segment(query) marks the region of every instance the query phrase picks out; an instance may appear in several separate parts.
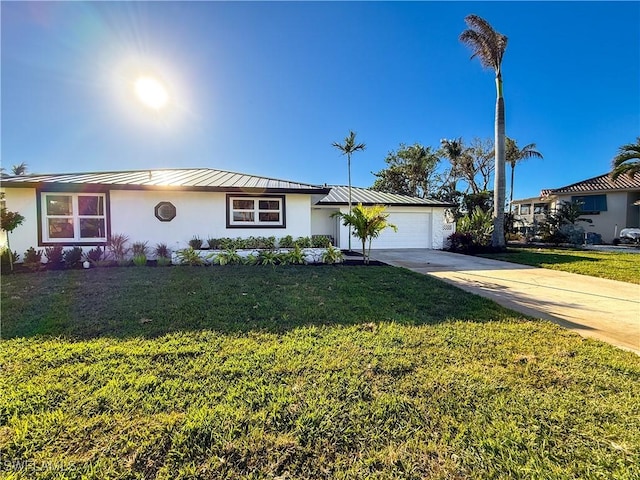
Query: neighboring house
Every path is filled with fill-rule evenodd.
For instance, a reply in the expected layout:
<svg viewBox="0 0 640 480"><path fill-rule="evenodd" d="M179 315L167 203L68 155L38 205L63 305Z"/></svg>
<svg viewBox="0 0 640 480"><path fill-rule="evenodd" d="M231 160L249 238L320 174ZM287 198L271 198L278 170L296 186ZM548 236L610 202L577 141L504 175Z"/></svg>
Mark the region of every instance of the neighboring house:
<svg viewBox="0 0 640 480"><path fill-rule="evenodd" d="M586 231L599 234L604 242L611 243L623 228L640 227L640 175L630 179L627 175L620 175L614 182L608 173L555 189L542 190L540 199L530 199L513 201L515 219L521 222L526 227L531 227L533 223L543 219L535 214L543 209L545 203L552 212L560 202L581 202L584 218L589 219L593 222L582 224Z"/></svg>
<svg viewBox="0 0 640 480"><path fill-rule="evenodd" d="M512 212L514 216L514 228L520 233L528 237L534 235L537 231L538 225L545 220L546 214L550 211L551 199L544 197L535 197L531 198L514 200L512 204Z"/></svg>
<svg viewBox="0 0 640 480"><path fill-rule="evenodd" d="M38 248L55 245L88 247L105 244L111 233L126 234L131 241L148 241L151 246L159 242L167 243L172 250L186 247L190 239L197 236L203 239L227 237L271 236L279 238L290 234L293 238L317 235L330 235L338 246L345 249L348 244L347 230L330 213L348 210L344 187L319 186L211 169L161 169L154 170L11 176L3 176L0 190L4 192L7 210L21 213L26 219L11 235L11 247L21 255L31 246ZM388 247L407 248L419 245L425 248L442 248L444 235L443 222L446 205L438 202L353 188L353 204L382 203L389 206L391 221L398 224L399 230L392 239L387 232L373 242L375 248Z"/></svg>

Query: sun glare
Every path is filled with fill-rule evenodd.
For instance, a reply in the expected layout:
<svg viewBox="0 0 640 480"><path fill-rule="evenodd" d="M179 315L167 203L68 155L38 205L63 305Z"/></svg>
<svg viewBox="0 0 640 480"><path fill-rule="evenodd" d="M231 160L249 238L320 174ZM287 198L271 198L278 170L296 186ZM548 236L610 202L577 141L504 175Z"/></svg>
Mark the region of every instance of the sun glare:
<svg viewBox="0 0 640 480"><path fill-rule="evenodd" d="M167 106L169 99L169 95L164 85L156 78L146 76L138 78L135 82L135 93L140 102L151 109L158 111Z"/></svg>

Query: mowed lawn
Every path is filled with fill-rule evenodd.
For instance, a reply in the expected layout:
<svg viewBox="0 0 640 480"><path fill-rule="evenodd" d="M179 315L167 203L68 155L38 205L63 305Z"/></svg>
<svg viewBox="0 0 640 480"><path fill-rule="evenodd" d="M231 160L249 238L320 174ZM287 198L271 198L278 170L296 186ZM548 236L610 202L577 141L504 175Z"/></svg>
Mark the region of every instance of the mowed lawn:
<svg viewBox="0 0 640 480"><path fill-rule="evenodd" d="M640 253L633 253L585 250L525 248L509 248L506 253L481 254L482 257L539 267L592 276L632 283L640 284Z"/></svg>
<svg viewBox="0 0 640 480"><path fill-rule="evenodd" d="M2 340L0 351L0 478L93 479L263 479L639 479L640 467L640 357L596 341L584 339L547 322L526 319L495 304L425 276L392 267L258 267L110 268L2 276Z"/></svg>

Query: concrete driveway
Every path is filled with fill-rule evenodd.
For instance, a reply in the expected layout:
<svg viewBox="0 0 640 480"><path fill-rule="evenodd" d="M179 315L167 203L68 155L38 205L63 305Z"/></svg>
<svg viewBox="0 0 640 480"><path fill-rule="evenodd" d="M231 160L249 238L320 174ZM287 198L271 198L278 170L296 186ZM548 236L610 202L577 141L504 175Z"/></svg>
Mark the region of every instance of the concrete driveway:
<svg viewBox="0 0 640 480"><path fill-rule="evenodd" d="M534 317L546 319L576 332L585 337L595 338L640 354L640 285L533 267L434 250L419 249L381 250L371 251L371 258L393 265L438 278L462 289L491 299L508 308Z"/></svg>

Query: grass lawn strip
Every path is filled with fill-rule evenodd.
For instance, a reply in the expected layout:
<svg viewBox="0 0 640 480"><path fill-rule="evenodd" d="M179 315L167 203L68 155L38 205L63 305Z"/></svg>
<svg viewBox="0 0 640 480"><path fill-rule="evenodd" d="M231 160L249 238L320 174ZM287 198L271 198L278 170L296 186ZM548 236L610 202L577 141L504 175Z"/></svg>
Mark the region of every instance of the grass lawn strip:
<svg viewBox="0 0 640 480"><path fill-rule="evenodd" d="M640 474L640 362L637 356L576 335L546 322L524 320L488 301L423 276L395 268L258 268L254 267L114 269L10 276L2 283L3 340L0 352L0 448L5 478L317 478L638 478ZM187 294L193 302L181 317L170 307Z"/></svg>
<svg viewBox="0 0 640 480"><path fill-rule="evenodd" d="M509 248L506 253L481 254L478 256L521 264L592 276L631 283L640 284L640 254L634 253L604 252L584 250L518 248Z"/></svg>

